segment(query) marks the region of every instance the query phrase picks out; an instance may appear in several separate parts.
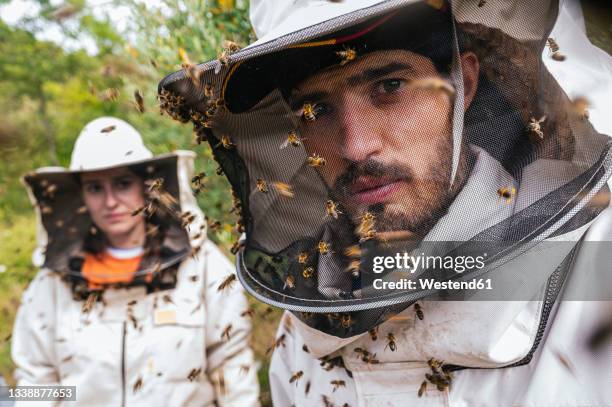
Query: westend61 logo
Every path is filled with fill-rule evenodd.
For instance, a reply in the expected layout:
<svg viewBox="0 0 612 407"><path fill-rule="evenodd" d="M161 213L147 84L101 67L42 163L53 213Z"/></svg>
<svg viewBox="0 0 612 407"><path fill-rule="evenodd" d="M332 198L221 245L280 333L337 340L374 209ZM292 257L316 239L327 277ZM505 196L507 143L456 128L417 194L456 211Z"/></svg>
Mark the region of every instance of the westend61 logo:
<svg viewBox="0 0 612 407"><path fill-rule="evenodd" d="M485 265L484 261L486 257L486 253L481 256L432 256L422 253L419 255L410 255L405 252L402 254L398 253L394 256L377 256L373 258L373 272L378 274L382 273L386 270L395 270L402 269L414 274L419 269L451 269L458 273L462 273L467 270L478 269L482 269Z"/></svg>

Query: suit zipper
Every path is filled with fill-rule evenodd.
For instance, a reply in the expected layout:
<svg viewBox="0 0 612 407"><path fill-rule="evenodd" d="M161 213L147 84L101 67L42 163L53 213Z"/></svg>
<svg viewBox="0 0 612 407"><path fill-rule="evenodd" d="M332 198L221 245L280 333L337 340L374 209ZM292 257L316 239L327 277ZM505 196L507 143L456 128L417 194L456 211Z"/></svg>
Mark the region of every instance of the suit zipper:
<svg viewBox="0 0 612 407"><path fill-rule="evenodd" d="M122 385L121 406L125 407L126 397L126 388L125 365L125 354L126 332L126 323L124 320L122 330L122 338L121 361L121 381Z"/></svg>

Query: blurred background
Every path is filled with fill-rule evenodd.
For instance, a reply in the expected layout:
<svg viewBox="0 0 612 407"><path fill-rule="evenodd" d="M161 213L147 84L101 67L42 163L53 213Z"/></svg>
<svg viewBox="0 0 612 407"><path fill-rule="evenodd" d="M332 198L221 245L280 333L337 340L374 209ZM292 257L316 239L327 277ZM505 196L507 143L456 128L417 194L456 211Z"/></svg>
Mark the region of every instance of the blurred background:
<svg viewBox="0 0 612 407"><path fill-rule="evenodd" d="M96 117L110 115L127 120L141 132L148 147L157 154L179 149L191 149L197 153L196 169L207 174L206 188L198 195L200 206L213 221L219 220L223 226L210 234L211 239L220 245L231 259L229 248L236 237L233 227L237 218L228 212L231 208L229 185L223 177L214 174L217 167L207 146L197 146L190 125L181 125L160 114L156 97L158 83L162 77L179 69L186 58L195 63L215 58L224 40L231 40L243 47L256 39L248 23L248 0L124 0L120 1L90 0L58 1L0 0L0 376L13 385L10 340L13 320L22 292L36 272L31 263L35 234L34 212L19 178L28 171L43 166L55 165L68 166L73 143L83 126ZM270 405L267 371L270 357L266 353L272 342L281 312L250 299L255 310L253 344L258 362L263 406ZM582 2L588 33L592 43L612 54L612 13L608 2ZM134 97L136 90L144 95L144 113L138 110Z"/></svg>

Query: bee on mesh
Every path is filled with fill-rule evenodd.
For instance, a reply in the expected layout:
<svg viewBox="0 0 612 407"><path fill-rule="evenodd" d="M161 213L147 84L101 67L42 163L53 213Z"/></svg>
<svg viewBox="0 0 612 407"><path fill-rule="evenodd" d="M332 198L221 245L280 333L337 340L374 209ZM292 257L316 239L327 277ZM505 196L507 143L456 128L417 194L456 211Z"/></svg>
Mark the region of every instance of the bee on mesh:
<svg viewBox="0 0 612 407"><path fill-rule="evenodd" d="M560 51L559 46L555 39L551 37L550 36L547 40L547 45L549 48L551 54L551 58L556 61L562 61L566 60L566 56L562 53Z"/></svg>
<svg viewBox="0 0 612 407"><path fill-rule="evenodd" d="M292 130L288 132L288 134L286 140L280 145L280 149L284 149L290 145L294 147L300 147L305 139L300 138L294 130Z"/></svg>
<svg viewBox="0 0 612 407"><path fill-rule="evenodd" d="M544 134L541 127L542 123L546 120L547 116L545 115L540 118L541 119L530 118L530 120L527 126L527 130L538 137L541 140L545 139L544 138Z"/></svg>
<svg viewBox="0 0 612 407"><path fill-rule="evenodd" d="M342 51L337 51L336 54L341 60L340 65L342 66L353 60L357 58L357 53L354 47L347 47L345 46Z"/></svg>

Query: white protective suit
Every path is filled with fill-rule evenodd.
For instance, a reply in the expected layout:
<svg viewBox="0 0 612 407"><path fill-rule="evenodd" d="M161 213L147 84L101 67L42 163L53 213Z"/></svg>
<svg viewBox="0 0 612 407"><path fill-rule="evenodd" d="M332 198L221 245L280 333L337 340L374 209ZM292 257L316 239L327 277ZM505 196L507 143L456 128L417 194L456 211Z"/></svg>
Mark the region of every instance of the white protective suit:
<svg viewBox="0 0 612 407"><path fill-rule="evenodd" d="M612 304L608 301L563 301L563 295L593 274L593 268L612 263L612 253L583 249L587 242L612 241L612 207L608 207L592 223L561 237L574 242L584 234L584 239L575 256L562 292L552 308L546 324L541 325L542 301L488 302L421 302L425 319L419 320L412 306L378 327L375 341L368 333L344 339L335 337L309 327L287 311L276 337L285 336L284 345L275 350L270 369L270 381L275 406L434 406L472 407L487 406L555 407L560 406L612 406L612 343L595 353L587 349L588 336L596 327L612 318ZM612 73L612 59L594 46L586 48L571 45L577 34L586 39L579 5L570 1L560 12L552 36L566 44L567 64L556 64L545 58L547 66L566 92L574 96L589 89L593 105L591 120L595 128L609 134L612 129L609 114L605 113L610 103L609 87L597 88L597 73L592 77L578 69L579 60L597 61L596 66ZM432 373L426 361L433 356L448 363L474 367L454 372L450 390L438 391L430 382L420 398L418 394L426 374ZM471 186L469 182L449 210L449 216L463 204L474 218L487 222L487 214L463 201ZM255 2L252 16L258 20L263 33L270 28L270 14L264 13L265 2ZM368 350L380 363L365 363L355 348ZM519 362L533 350L534 343L539 343L529 363L515 367L495 368ZM479 166L496 165L482 150L474 171L478 173ZM331 367L318 358L331 359L341 356L342 364ZM298 371L304 372L299 380L290 383L289 379ZM396 350L391 352L388 334L393 334ZM475 175L471 182L487 182L487 176L480 179ZM612 279L600 283L610 286Z"/></svg>
<svg viewBox="0 0 612 407"><path fill-rule="evenodd" d="M234 272L232 264L202 231L203 215L197 205L189 184L193 171L193 153L182 151L154 158L143 145L139 135L127 123L111 118L102 118L90 123L84 130L75 147L71 170L86 169L88 165L106 168L128 164L126 156L131 156L130 164L146 162L149 166L168 159L177 175L182 212L189 211L197 215L197 220L189 226L191 248L199 248L194 256L186 256L178 267L175 286L149 293L144 285L107 289L89 312L82 312L84 302L73 299L71 287L56 270L42 268L24 294L16 319L12 339L12 354L16 367L15 376L18 385L51 385L76 386L76 402L18 402L16 405L142 406L258 406L258 387L252 351L249 346L251 325L248 317L240 316L249 306L238 283L223 291L217 290L222 281ZM39 227L40 246L34 261L39 263L46 243L57 236L57 231L49 233L41 223ZM70 173L61 169L38 170L30 181L38 176ZM107 135L100 136L100 129L113 124L117 128ZM229 336L222 334L230 324ZM38 219L44 216L39 209ZM103 151L110 141L109 150Z"/></svg>
<svg viewBox="0 0 612 407"><path fill-rule="evenodd" d="M270 384L274 406L612 406L610 342L595 348L589 344L593 332L612 321L609 268L612 252L599 242L612 242L612 211L609 204L612 123L610 113L612 58L588 42L578 4L571 2L470 1L414 0L295 1L251 0L251 18L258 41L228 57L198 65L194 72L183 70L165 77L159 88L169 115L183 122L192 121L201 139L207 139L245 209L246 241L237 261L238 277L251 294L265 303L288 310L276 336L276 348L270 367ZM303 81L326 68L335 85L334 72L350 73L352 60L377 50L410 50L441 65L429 91L450 79L452 99L452 184L462 146L468 147L475 159L464 185L424 237L422 242L517 243L488 273L511 295L499 298L465 290L451 301L433 301L435 290L389 292L373 290L367 265L368 243L386 255L385 239L365 235L366 212L376 225L376 205L358 214L343 206L342 197L360 189L333 195L343 177L361 173L356 170L327 180L321 167L337 165L368 164L342 150L359 113L383 129L365 126L361 146L378 138L389 143L366 151L380 160L399 162L402 158L390 147L402 134L393 127L395 113L368 99L377 89L393 61L381 60L387 64L346 78L338 96L346 96L354 83L360 105L335 100L334 89ZM487 96L479 107L477 96L466 110L464 77L457 59L466 38L480 61L478 91ZM429 362L452 371L449 385L436 385ZM261 187L279 181L292 187L293 199ZM292 136L317 138L316 151L298 139L285 149ZM590 101L588 112L575 107L581 95ZM347 227L349 238L332 230L335 223ZM454 54L446 60L436 53L446 47ZM382 278L394 283L393 267ZM416 300L423 310L422 319L412 305ZM420 157L407 148L406 161ZM404 118L412 119L407 98ZM422 15L407 16L411 10L428 11ZM212 98L202 85L212 83ZM411 130L418 134L427 121ZM550 36L562 44L559 52ZM362 171L373 179L381 174ZM360 80L371 87L361 89Z"/></svg>

